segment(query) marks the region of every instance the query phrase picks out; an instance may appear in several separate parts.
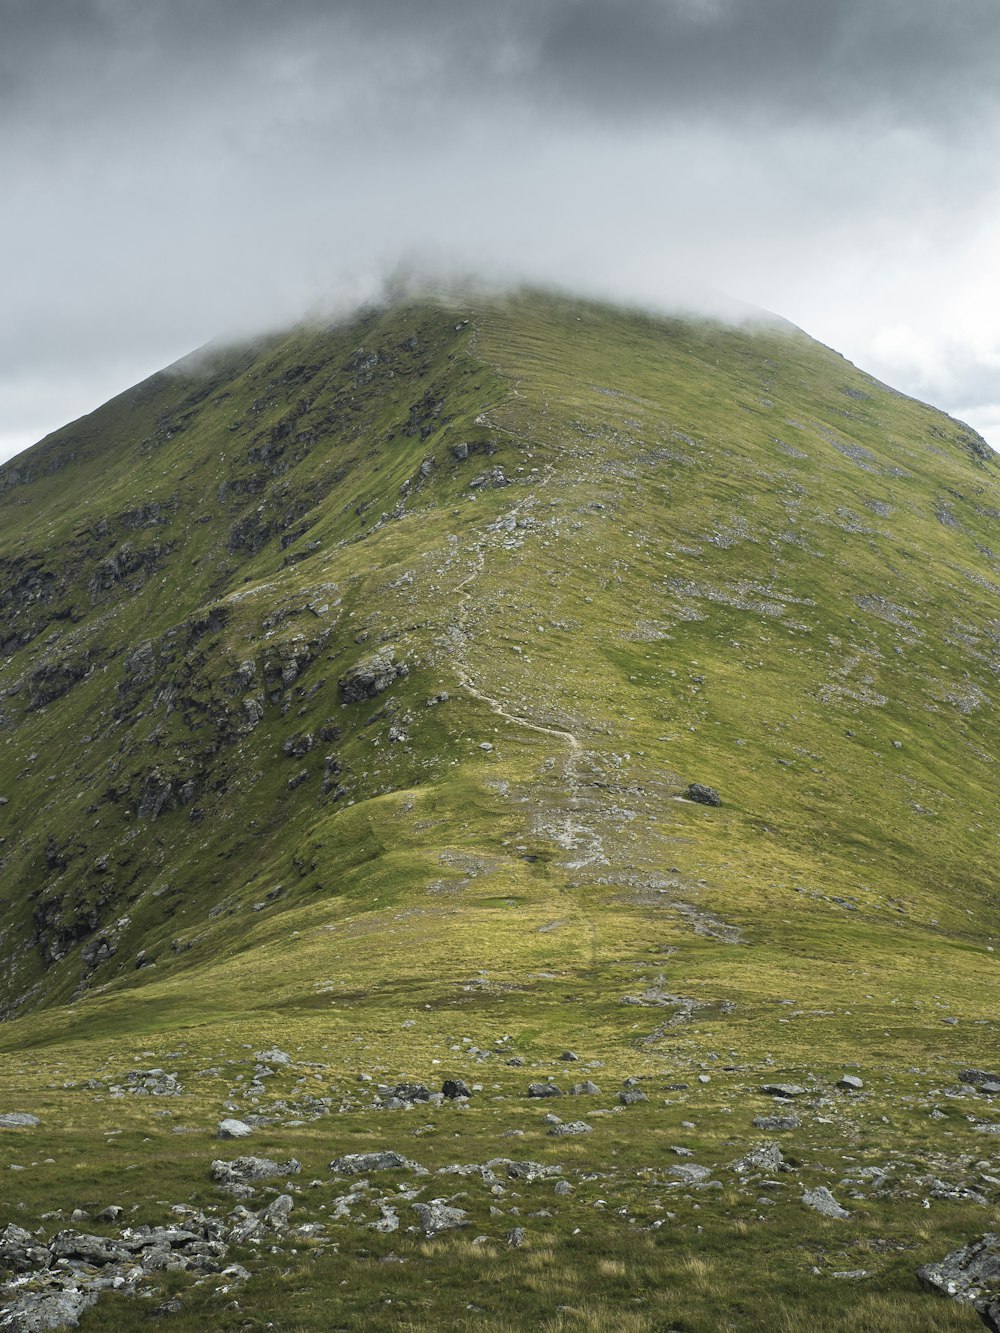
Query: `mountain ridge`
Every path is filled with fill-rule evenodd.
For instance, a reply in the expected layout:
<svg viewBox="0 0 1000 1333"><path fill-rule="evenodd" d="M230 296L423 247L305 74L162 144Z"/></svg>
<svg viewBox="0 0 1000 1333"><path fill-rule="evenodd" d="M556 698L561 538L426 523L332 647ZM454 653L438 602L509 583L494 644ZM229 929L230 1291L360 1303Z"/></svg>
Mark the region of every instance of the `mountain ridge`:
<svg viewBox="0 0 1000 1333"><path fill-rule="evenodd" d="M185 1050L184 1080L240 1049L290 1041L332 1081L357 1073L355 1045L391 1079L424 1079L465 1043L490 1052L499 1097L514 1095L496 1057L509 1047L549 1078L563 1047L581 1047L616 1075L697 1087L639 1107L645 1143L618 1129L602 1149L654 1173L686 1103L707 1126L700 1150L719 1158L751 1131L737 1113L764 1078L818 1088L799 1153L819 1179L844 1147L876 1155L885 1114L904 1154L925 1154L934 1087L996 1037L991 1003L997 916L992 778L999 743L996 709L999 484L996 459L971 429L886 387L793 328L732 329L534 292L471 301L407 302L200 357L197 374L163 371L0 469L0 859L0 1039L11 1087L30 1087L49 1117L65 1116L51 1068L122 1063L134 1045ZM220 1110L261 1101L209 1083L192 1097L199 1129L171 1172L196 1196L198 1135ZM914 1232L913 1188L862 1208L859 1237ZM893 1327L890 1304L923 1312L896 1259L883 1262L886 1311L857 1300L872 1327ZM831 1122L826 1088L851 1063L873 1091ZM786 1211L761 1250L768 1273L805 1224ZM969 1146L990 1108L977 1093L967 1120L945 1111L947 1136ZM978 1205L955 1205L954 1216L934 1216L922 1244L951 1242ZM786 1298L824 1328L825 1301L797 1287ZM351 1093L340 1135L372 1136ZM705 1223L722 1251L738 1200ZM495 1122L472 1105L464 1134L489 1139ZM277 1111L274 1152L291 1152Z"/></svg>

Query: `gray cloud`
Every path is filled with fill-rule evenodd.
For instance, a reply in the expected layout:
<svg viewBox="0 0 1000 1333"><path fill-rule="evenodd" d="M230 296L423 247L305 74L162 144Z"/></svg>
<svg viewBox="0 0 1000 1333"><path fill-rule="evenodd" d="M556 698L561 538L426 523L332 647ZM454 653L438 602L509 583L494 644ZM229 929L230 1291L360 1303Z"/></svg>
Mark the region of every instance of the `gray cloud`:
<svg viewBox="0 0 1000 1333"><path fill-rule="evenodd" d="M0 454L212 336L291 319L312 305L367 296L399 260L507 279L526 277L666 307L688 290L690 277L780 312L901 387L997 419L1000 306L988 237L998 201L996 69L1000 55L1000 10L993 0L823 0L492 0L143 0L5 0L0 58L0 165L7 204L0 222L6 319L0 325Z"/></svg>

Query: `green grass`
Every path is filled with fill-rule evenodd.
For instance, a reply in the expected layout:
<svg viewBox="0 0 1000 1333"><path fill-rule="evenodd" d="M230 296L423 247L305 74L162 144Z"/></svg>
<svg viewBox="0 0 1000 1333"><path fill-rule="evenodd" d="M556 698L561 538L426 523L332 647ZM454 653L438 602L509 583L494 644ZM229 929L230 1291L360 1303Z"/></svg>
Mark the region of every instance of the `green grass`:
<svg viewBox="0 0 1000 1333"><path fill-rule="evenodd" d="M431 1242L340 1224L327 1240L245 1258L256 1275L245 1293L181 1281L186 1327L246 1328L898 1329L975 1327L971 1314L919 1291L914 1269L988 1227L989 1207L925 1198L918 1186L859 1201L851 1223L829 1223L801 1208L794 1183L838 1185L850 1159L909 1163L903 1177L997 1175L996 1153L967 1117L990 1119L986 1098L947 1098L957 1070L997 1050L995 825L998 470L961 425L878 384L789 326L727 329L531 294L369 310L341 328L306 328L157 376L0 470L0 859L1 1108L35 1111L39 1130L5 1134L17 1166L4 1223L115 1201L156 1222L176 1203L225 1208L208 1175L215 1124L253 1052L275 1043L316 1065L336 1107L360 1074L434 1081L452 1070L485 1083L468 1111L374 1113L354 1106L290 1128L283 1110L252 1148L304 1162L294 1220L321 1220L332 1193L324 1165L336 1153L384 1141L433 1166L510 1154L564 1163L575 1193L526 1186L524 1251L503 1241L518 1215L491 1216L489 1190L465 1179L472 1229ZM850 1065L865 1078L865 1097L813 1106L787 1146L803 1164L770 1207L737 1186L728 1164L760 1138L761 1081L817 1077L826 1088ZM535 1076L572 1082L591 1060L608 1109L627 1074L649 1080L650 1103L598 1119L585 1139L550 1139L524 1087ZM352 664L388 645L410 671L376 700L342 707L337 683ZM179 1070L187 1092L180 1099L112 1099L106 1088L136 1063ZM677 1142L718 1171L725 1188L700 1194L663 1184ZM82 1327L132 1328L146 1320L137 1303L105 1298ZM657 986L696 1003L690 1014L621 1002ZM526 1066L469 1059L462 1042L490 1049L507 1033ZM724 804L712 809L676 800L693 779L718 788ZM498 465L512 484L469 486Z"/></svg>

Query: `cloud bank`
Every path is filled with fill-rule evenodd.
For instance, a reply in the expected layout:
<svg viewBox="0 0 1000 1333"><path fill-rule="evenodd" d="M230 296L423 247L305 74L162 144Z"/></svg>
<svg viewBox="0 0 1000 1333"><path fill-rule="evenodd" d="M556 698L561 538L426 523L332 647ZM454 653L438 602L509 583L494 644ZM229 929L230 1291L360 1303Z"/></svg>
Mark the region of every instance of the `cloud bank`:
<svg viewBox="0 0 1000 1333"><path fill-rule="evenodd" d="M318 305L366 298L398 264L554 284L665 308L699 285L782 314L885 380L971 420L1000 446L1000 278L993 237L1000 199L998 69L1000 9L993 0L823 0L491 0L143 0L7 0L0 57L0 159L7 201L0 224L6 261L0 344L0 456L10 453L210 338L289 322Z"/></svg>

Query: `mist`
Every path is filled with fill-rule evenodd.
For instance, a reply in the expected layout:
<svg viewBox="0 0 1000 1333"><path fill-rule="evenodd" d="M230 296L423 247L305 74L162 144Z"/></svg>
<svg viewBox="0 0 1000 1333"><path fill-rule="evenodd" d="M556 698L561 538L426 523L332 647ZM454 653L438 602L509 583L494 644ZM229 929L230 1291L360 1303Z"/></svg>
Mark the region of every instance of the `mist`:
<svg viewBox="0 0 1000 1333"><path fill-rule="evenodd" d="M717 315L745 303L782 315L885 381L965 418L1000 446L1000 279L993 251L1000 182L995 150L1000 113L993 87L1000 48L1000 10L984 0L873 6L854 0L805 7L797 0L619 0L520 0L338 3L152 0L138 7L119 0L16 0L7 6L0 72L5 317L0 328L0 457L6 457L211 338L236 338L373 298L400 270L554 286L658 309L702 309Z"/></svg>

